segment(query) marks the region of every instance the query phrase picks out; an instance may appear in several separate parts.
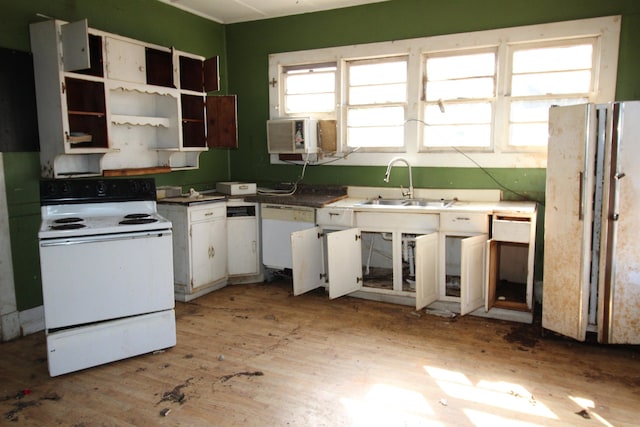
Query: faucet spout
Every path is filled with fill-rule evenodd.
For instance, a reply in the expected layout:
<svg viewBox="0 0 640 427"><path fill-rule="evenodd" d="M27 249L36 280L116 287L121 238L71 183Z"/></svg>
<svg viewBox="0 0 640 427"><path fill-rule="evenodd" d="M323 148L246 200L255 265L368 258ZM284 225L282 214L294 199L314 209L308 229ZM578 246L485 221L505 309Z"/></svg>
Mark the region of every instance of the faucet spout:
<svg viewBox="0 0 640 427"><path fill-rule="evenodd" d="M412 169L410 163L404 158L400 157L396 157L391 159L387 166L387 169L385 175L384 181L388 183L389 182L390 174L392 168L395 163L400 161L406 164L408 168L409 178L409 191L403 191L403 196L408 196L409 198L413 198L414 191L412 177Z"/></svg>

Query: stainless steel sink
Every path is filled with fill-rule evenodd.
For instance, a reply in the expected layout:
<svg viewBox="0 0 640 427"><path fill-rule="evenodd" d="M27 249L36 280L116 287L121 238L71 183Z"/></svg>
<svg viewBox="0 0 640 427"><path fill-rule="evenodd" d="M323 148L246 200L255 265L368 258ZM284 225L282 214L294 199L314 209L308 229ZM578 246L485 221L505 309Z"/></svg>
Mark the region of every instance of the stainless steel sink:
<svg viewBox="0 0 640 427"><path fill-rule="evenodd" d="M374 199L366 200L356 204L362 206L369 206L373 207L377 206L384 207L432 207L447 208L454 204L458 199L448 200L410 199L386 199L380 198L378 199Z"/></svg>
<svg viewBox="0 0 640 427"><path fill-rule="evenodd" d="M367 200L358 204L362 205L378 205L383 206L404 205L407 200L403 199L370 199L372 200Z"/></svg>

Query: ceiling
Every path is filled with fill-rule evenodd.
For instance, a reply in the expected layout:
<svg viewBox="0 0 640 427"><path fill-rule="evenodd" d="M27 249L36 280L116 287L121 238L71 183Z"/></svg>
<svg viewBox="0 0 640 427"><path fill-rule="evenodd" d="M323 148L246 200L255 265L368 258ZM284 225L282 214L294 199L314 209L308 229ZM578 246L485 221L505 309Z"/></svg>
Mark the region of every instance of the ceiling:
<svg viewBox="0 0 640 427"><path fill-rule="evenodd" d="M388 0L159 0L159 1L219 23L226 24L257 20L341 8L379 2Z"/></svg>

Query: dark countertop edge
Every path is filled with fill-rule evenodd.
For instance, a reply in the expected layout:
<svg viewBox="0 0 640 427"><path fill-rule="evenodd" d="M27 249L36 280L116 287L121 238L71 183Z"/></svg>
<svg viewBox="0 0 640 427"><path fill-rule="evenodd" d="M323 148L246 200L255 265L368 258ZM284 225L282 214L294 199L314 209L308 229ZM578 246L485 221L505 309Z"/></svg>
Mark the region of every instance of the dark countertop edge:
<svg viewBox="0 0 640 427"><path fill-rule="evenodd" d="M347 194L340 195L332 194L295 194L290 196L272 195L259 195L245 196L245 200L248 202L261 203L268 203L284 205L300 206L316 208L322 208L329 204L342 199L347 198Z"/></svg>

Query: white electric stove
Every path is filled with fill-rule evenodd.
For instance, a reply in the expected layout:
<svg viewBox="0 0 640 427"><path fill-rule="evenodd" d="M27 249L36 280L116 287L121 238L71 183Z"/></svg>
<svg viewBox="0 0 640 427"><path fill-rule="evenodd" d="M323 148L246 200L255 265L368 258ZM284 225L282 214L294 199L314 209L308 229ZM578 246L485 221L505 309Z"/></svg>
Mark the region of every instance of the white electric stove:
<svg viewBox="0 0 640 427"><path fill-rule="evenodd" d="M153 179L137 178L133 179L71 179L42 181L40 186L42 223L38 235L39 239L49 370L51 377L62 374L173 346L176 342L173 290L172 223L157 213L155 185Z"/></svg>

